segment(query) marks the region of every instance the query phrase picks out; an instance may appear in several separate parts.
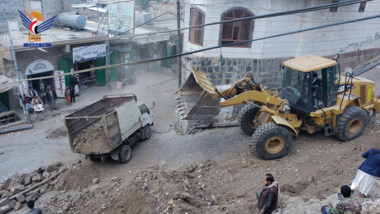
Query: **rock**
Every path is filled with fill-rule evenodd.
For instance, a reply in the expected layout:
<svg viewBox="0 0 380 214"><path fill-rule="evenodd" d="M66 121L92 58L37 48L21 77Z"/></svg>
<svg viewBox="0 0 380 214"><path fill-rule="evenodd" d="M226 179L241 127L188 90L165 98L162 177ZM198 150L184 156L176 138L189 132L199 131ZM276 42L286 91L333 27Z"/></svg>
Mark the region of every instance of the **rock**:
<svg viewBox="0 0 380 214"><path fill-rule="evenodd" d="M46 169L48 167L44 166L40 166L35 172L39 173L43 173Z"/></svg>
<svg viewBox="0 0 380 214"><path fill-rule="evenodd" d="M138 177L137 176L136 181L142 181L143 179L143 177Z"/></svg>
<svg viewBox="0 0 380 214"><path fill-rule="evenodd" d="M212 195L211 194L212 200L215 202L213 203L218 203L218 198L220 197Z"/></svg>
<svg viewBox="0 0 380 214"><path fill-rule="evenodd" d="M0 207L7 205L9 205L10 201L8 198L3 198L5 199L1 199L0 202Z"/></svg>
<svg viewBox="0 0 380 214"><path fill-rule="evenodd" d="M44 194L44 193L48 192L48 191L47 187L44 186L40 188L39 191L40 194Z"/></svg>
<svg viewBox="0 0 380 214"><path fill-rule="evenodd" d="M79 164L83 161L80 160L78 160L78 164Z"/></svg>
<svg viewBox="0 0 380 214"><path fill-rule="evenodd" d="M0 214L4 214L5 213L12 209L9 205L5 205L7 206L1 206L0 209Z"/></svg>
<svg viewBox="0 0 380 214"><path fill-rule="evenodd" d="M9 190L13 187L17 185L17 181L13 180L11 180L7 188Z"/></svg>
<svg viewBox="0 0 380 214"><path fill-rule="evenodd" d="M53 162L49 165L51 166L55 166L60 167L62 165L61 161L57 161Z"/></svg>
<svg viewBox="0 0 380 214"><path fill-rule="evenodd" d="M241 198L246 197L246 192L244 191L240 191L236 193L237 198Z"/></svg>
<svg viewBox="0 0 380 214"><path fill-rule="evenodd" d="M115 182L118 181L118 177L113 177L112 176L111 181Z"/></svg>
<svg viewBox="0 0 380 214"><path fill-rule="evenodd" d="M7 192L3 194L1 198L4 199L4 198L8 198L14 195L14 194L10 192Z"/></svg>
<svg viewBox="0 0 380 214"><path fill-rule="evenodd" d="M24 190L25 190L25 189L24 185L17 185L19 186L15 186L11 188L11 192L14 194L16 194Z"/></svg>
<svg viewBox="0 0 380 214"><path fill-rule="evenodd" d="M11 200L9 206L12 208L14 208L17 202L16 200L12 200L12 202Z"/></svg>
<svg viewBox="0 0 380 214"><path fill-rule="evenodd" d="M65 185L65 181L63 180L61 181L60 181L55 185L55 189L58 190L62 190L63 189Z"/></svg>
<svg viewBox="0 0 380 214"><path fill-rule="evenodd" d="M32 177L32 181L34 182L38 182L42 181L42 177L41 174L36 174L36 175Z"/></svg>
<svg viewBox="0 0 380 214"><path fill-rule="evenodd" d="M15 212L16 211L20 209L22 206L20 202L17 202L15 206L14 207Z"/></svg>
<svg viewBox="0 0 380 214"><path fill-rule="evenodd" d="M65 203L62 208L63 211L67 211L71 208L72 204L69 202L67 203Z"/></svg>
<svg viewBox="0 0 380 214"><path fill-rule="evenodd" d="M94 180L93 178L93 183L95 184L99 183L99 178L95 178Z"/></svg>
<svg viewBox="0 0 380 214"><path fill-rule="evenodd" d="M46 172L50 172L49 173L53 172L57 172L59 169L59 167L54 165L50 165L46 168Z"/></svg>
<svg viewBox="0 0 380 214"><path fill-rule="evenodd" d="M194 196L191 195L191 194L184 192L181 193L177 192L176 194L175 192L175 197L173 198L177 199L179 198L188 202L191 204L193 201Z"/></svg>
<svg viewBox="0 0 380 214"><path fill-rule="evenodd" d="M168 202L169 205L173 205L174 203L173 199L170 199Z"/></svg>
<svg viewBox="0 0 380 214"><path fill-rule="evenodd" d="M92 185L94 186L90 187L90 193L96 193L99 187L99 185Z"/></svg>
<svg viewBox="0 0 380 214"><path fill-rule="evenodd" d="M22 195L18 195L16 198L18 202L23 203L26 199L26 197L25 196L21 194Z"/></svg>
<svg viewBox="0 0 380 214"><path fill-rule="evenodd" d="M1 190L0 193L0 197L5 193L10 191L7 190Z"/></svg>
<svg viewBox="0 0 380 214"><path fill-rule="evenodd" d="M26 201L35 200L39 199L38 198L38 196L34 194L31 195L26 198Z"/></svg>
<svg viewBox="0 0 380 214"><path fill-rule="evenodd" d="M17 183L21 183L22 182L22 178L20 174L16 173L11 176L12 180L16 181Z"/></svg>
<svg viewBox="0 0 380 214"><path fill-rule="evenodd" d="M46 171L44 173L43 171L42 177L45 179L50 177L50 173Z"/></svg>
<svg viewBox="0 0 380 214"><path fill-rule="evenodd" d="M166 166L166 162L164 161L160 161L159 166L161 169L165 164Z"/></svg>
<svg viewBox="0 0 380 214"><path fill-rule="evenodd" d="M30 184L31 184L32 180L32 177L30 175L26 175L23 177L22 184L26 186Z"/></svg>

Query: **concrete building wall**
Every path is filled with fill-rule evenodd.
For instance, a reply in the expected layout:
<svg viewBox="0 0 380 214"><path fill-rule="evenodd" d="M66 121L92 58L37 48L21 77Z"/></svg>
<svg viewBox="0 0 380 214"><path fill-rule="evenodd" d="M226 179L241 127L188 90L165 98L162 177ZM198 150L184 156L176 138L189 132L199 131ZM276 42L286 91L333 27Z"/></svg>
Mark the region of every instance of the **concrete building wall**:
<svg viewBox="0 0 380 214"><path fill-rule="evenodd" d="M151 18L157 20L164 20L173 19L177 19L177 15L176 17L177 11L177 6L175 5L170 5L156 4L152 4L152 6L148 8L148 12L151 13ZM161 15L165 13L168 13L164 15ZM159 16L161 17L158 17Z"/></svg>

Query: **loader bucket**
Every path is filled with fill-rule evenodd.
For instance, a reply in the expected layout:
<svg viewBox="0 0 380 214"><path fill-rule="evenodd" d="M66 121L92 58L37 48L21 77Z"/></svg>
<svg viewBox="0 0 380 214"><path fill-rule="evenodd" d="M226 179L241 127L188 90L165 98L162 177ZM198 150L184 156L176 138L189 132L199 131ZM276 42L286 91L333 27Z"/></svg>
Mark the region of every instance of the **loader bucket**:
<svg viewBox="0 0 380 214"><path fill-rule="evenodd" d="M177 113L180 115L181 119L188 120L207 119L211 119L215 117L219 114L221 108L219 101L220 96L215 92L216 87L214 86L206 76L205 72L199 71L192 67L192 72L186 81L181 88L177 91L179 95L176 99L178 103L177 108Z"/></svg>

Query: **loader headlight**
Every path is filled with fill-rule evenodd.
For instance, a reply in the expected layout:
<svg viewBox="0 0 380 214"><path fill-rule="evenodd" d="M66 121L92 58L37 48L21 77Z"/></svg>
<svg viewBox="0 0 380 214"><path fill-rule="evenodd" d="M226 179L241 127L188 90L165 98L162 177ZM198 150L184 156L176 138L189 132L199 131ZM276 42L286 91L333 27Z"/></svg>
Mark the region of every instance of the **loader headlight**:
<svg viewBox="0 0 380 214"><path fill-rule="evenodd" d="M284 105L282 109L280 111L281 114L287 114L291 113L291 109L290 106L286 105Z"/></svg>

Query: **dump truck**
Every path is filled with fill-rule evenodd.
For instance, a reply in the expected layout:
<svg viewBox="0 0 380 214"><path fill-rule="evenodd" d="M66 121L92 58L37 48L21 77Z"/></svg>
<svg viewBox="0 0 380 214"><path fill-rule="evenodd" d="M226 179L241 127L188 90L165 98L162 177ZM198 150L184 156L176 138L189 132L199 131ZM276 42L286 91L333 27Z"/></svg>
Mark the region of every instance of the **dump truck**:
<svg viewBox="0 0 380 214"><path fill-rule="evenodd" d="M100 158L103 163L107 157L111 158L122 163L126 163L132 158L132 151L131 146L141 140L148 140L151 136L151 128L154 124L151 109L155 107L155 102L150 109L143 103L138 103L136 95L132 94L122 94L120 95L106 95L100 100L72 113L64 118L65 126L67 130L69 142L72 152L80 154L85 154L86 158L91 160Z"/></svg>
<svg viewBox="0 0 380 214"><path fill-rule="evenodd" d="M280 68L283 75L282 85L279 90L267 90L260 83L256 83L251 74L231 85L230 89L219 92L206 76L205 72L199 71L193 67L192 72L184 84L177 92L179 96L175 99L179 102L177 112L183 120L211 119L217 116L222 107L244 105L238 116L238 122L241 129L247 134L252 136L252 144L258 156L263 159L269 160L283 157L289 153L293 142L293 137L298 137L299 131L304 130L311 134L323 129L326 136L334 135L343 141L349 141L359 136L367 125L370 115L380 111L380 96L375 96L375 82L355 75L348 67L346 72L342 72L338 63L339 53L333 60L313 55L304 56L285 61L281 64ZM225 98L221 103L220 98Z"/></svg>

